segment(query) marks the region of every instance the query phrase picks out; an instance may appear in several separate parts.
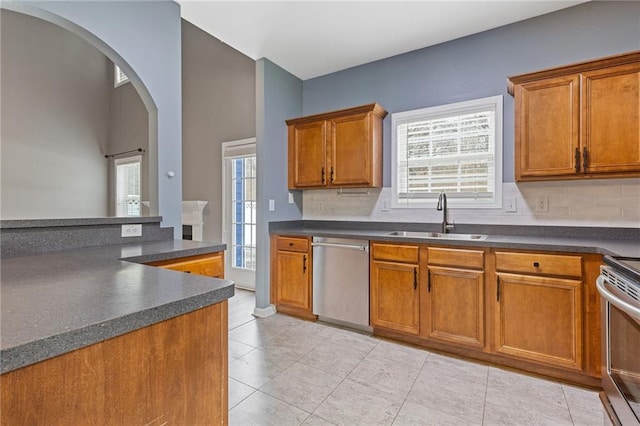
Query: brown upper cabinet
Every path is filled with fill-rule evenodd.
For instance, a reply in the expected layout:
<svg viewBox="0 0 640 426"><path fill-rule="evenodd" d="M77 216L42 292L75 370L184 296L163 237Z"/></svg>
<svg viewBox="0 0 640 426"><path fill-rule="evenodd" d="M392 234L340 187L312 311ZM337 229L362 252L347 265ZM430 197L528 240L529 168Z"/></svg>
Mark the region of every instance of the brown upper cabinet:
<svg viewBox="0 0 640 426"><path fill-rule="evenodd" d="M310 116L287 120L288 130L288 189L318 189L336 187L382 187L382 122L387 113L379 104L370 104L357 107Z"/></svg>
<svg viewBox="0 0 640 426"><path fill-rule="evenodd" d="M509 77L508 91L515 97L515 166L516 181L549 180L640 176L640 51L517 76Z"/></svg>

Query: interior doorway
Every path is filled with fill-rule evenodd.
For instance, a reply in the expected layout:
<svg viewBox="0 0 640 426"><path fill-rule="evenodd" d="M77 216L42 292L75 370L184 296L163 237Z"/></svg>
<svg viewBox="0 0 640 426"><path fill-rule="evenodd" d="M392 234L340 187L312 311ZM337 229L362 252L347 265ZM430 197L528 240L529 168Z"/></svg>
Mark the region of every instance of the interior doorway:
<svg viewBox="0 0 640 426"><path fill-rule="evenodd" d="M255 138L222 143L223 156L223 222L222 233L224 242L228 245L225 257L225 278L233 280L237 287L255 291L256 247L257 238L256 233L256 194L257 182Z"/></svg>

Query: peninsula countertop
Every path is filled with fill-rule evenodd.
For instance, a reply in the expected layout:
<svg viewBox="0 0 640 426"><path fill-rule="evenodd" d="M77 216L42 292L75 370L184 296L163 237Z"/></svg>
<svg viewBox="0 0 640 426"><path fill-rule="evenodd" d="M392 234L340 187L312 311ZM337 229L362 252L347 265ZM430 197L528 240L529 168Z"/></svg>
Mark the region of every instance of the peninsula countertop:
<svg viewBox="0 0 640 426"><path fill-rule="evenodd" d="M112 245L55 251L29 256L14 257L1 260L2 279L0 293L1 326L0 341L0 365L3 373L65 353L177 316L226 300L234 295L234 282L190 274L144 265L143 263L222 251L226 248L225 244L208 243L180 240L167 240L130 244Z"/></svg>

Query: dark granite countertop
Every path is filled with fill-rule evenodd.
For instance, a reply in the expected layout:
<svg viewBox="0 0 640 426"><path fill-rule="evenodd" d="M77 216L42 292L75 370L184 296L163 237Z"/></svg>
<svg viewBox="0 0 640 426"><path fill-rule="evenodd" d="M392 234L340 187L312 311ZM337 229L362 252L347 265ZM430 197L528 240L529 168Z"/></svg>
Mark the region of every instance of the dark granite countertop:
<svg viewBox="0 0 640 426"><path fill-rule="evenodd" d="M640 257L640 239L634 234L640 234L640 230L614 230L608 231L600 228L591 230L582 228L575 232L567 232L563 235L553 236L554 232L546 232L540 228L541 235L530 235L534 232L527 228L524 233L517 227L504 227L501 232L513 232L513 234L500 233L499 227L492 227L488 229L470 226L466 227L460 226L453 233L475 233L488 235L484 240L468 240L415 238L387 235L392 230L403 230L414 231L416 226L399 224L385 224L376 228L377 223L372 223L371 229L364 229L366 224L356 224L350 229L344 229L350 225L338 221L333 226L327 221L308 225L300 222L292 222L289 226L285 221L270 227L270 234L364 239L373 241L406 242L439 245L502 248L525 250L560 251L579 253L597 253L605 255L613 255L633 257ZM428 231L437 232L437 228L431 227Z"/></svg>
<svg viewBox="0 0 640 426"><path fill-rule="evenodd" d="M230 281L183 273L145 265L141 263L215 252L225 250L227 245L179 240L168 240L143 243L115 245L56 251L34 255L9 258L1 260L2 278L0 293L1 326L0 341L0 366L3 373L120 335L231 298L234 293L234 284Z"/></svg>

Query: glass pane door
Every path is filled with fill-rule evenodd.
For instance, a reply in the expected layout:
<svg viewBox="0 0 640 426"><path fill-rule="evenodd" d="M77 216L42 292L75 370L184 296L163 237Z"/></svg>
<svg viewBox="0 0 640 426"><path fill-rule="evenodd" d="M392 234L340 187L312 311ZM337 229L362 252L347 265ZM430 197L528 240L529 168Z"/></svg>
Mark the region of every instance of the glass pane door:
<svg viewBox="0 0 640 426"><path fill-rule="evenodd" d="M231 171L232 205L231 220L232 246L230 252L232 259L232 267L255 271L256 257L256 156L229 160L231 164Z"/></svg>

